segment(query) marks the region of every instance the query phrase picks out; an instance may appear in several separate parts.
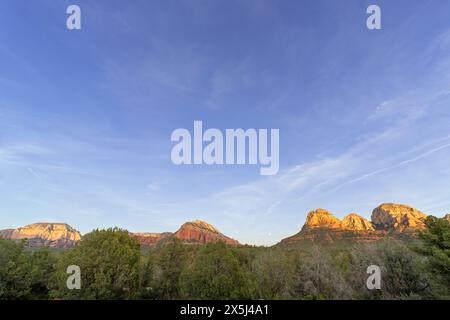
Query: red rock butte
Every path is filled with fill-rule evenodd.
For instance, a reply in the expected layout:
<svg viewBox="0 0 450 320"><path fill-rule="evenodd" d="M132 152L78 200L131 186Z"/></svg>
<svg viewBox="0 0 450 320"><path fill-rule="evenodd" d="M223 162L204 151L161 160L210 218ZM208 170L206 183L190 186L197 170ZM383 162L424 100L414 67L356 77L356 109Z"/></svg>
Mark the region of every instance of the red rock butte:
<svg viewBox="0 0 450 320"><path fill-rule="evenodd" d="M346 241L362 243L373 242L385 238L398 238L413 237L417 230L425 228L424 220L428 216L418 210L406 205L387 203L379 206L373 210L370 221L354 213L349 214L342 221L326 210L322 209L317 209L308 213L305 224L299 233L290 237L283 239L279 244L293 244L306 241L310 242L331 243L341 241Z"/></svg>
<svg viewBox="0 0 450 320"><path fill-rule="evenodd" d="M213 243L221 241L229 245L236 246L240 245L238 241L224 235L216 228L212 225L202 220L197 220L185 223L174 233L167 232L163 233L131 233L131 236L137 239L142 246L152 246L174 237L184 244L204 244Z"/></svg>

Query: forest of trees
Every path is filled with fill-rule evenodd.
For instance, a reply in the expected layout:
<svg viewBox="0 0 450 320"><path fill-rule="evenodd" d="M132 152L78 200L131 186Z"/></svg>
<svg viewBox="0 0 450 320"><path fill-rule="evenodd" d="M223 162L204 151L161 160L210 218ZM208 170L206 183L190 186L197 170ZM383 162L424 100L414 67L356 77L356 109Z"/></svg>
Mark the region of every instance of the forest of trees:
<svg viewBox="0 0 450 320"><path fill-rule="evenodd" d="M0 238L0 299L450 299L450 222L430 216L426 221L427 229L420 233L418 242L408 244L395 241L386 241L363 245L340 246L266 247L229 247L222 243L209 244L204 246L184 245L176 241L152 248L142 249L136 241L130 237L127 231L119 229L95 230L85 236L75 248L59 251L51 251L47 249L33 250L25 249L22 244ZM368 290L366 286L368 265L379 265L382 272L382 290ZM68 290L66 283L68 276L66 270L69 265L78 265L81 271L81 289Z"/></svg>

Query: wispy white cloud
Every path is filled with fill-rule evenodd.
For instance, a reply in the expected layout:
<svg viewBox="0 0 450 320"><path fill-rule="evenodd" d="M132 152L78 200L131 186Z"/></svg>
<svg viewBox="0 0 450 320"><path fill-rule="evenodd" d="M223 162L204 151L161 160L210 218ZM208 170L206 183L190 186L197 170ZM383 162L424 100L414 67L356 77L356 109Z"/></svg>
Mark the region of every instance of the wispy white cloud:
<svg viewBox="0 0 450 320"><path fill-rule="evenodd" d="M412 158L404 160L398 163L367 173L355 178L353 178L333 188L334 191L339 189L344 186L350 184L369 178L374 176L400 167L417 161L427 157L434 153L450 147L450 143L445 144L427 151Z"/></svg>
<svg viewBox="0 0 450 320"><path fill-rule="evenodd" d="M234 224L250 226L255 222L262 219L273 222L277 221L278 216L286 218L286 211L292 212L292 207L314 209L314 207L305 208L305 205L326 206L327 203L317 202L313 199L323 199L322 195L329 195L334 193L333 198L340 197L346 199L345 190L352 186L351 192L357 193L359 183L377 178L379 184L383 176L399 170L409 170L412 174L419 174L425 165L432 166L448 155L450 132L444 117L441 121L434 119L433 124L429 122L429 115L440 110L440 105L450 102L450 97L445 89L450 83L441 83L440 72L433 71L435 81L428 84L426 88L407 88L395 98L387 100L376 108L363 125L370 126L370 130L356 140L357 142L335 156L325 156L314 161L304 163L282 170L279 175L258 180L233 187L210 195L206 198L180 204L179 208L199 208L222 215L221 225L227 225L227 221L233 221ZM422 187L429 183L433 176L428 176L426 181L416 186L408 184L407 177L403 182L395 181L396 185L400 185L410 193L410 199L427 191ZM398 192L398 199L408 199L408 195ZM304 219L306 211L296 213ZM385 201L391 200L391 195L385 194ZM442 196L434 201L444 203ZM388 185L393 182L388 179L383 182ZM233 230L230 222L228 226L229 230ZM302 222L298 220L298 229ZM266 233L261 230L261 236Z"/></svg>
<svg viewBox="0 0 450 320"><path fill-rule="evenodd" d="M42 180L45 178L42 175L35 170L29 167L26 169L36 178L40 180Z"/></svg>

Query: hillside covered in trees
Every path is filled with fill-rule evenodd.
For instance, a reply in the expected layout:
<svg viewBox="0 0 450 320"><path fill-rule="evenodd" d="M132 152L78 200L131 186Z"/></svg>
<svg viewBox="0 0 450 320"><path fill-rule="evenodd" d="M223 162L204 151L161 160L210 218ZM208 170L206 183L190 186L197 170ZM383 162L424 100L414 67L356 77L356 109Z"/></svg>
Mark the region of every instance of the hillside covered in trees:
<svg viewBox="0 0 450 320"><path fill-rule="evenodd" d="M384 240L373 243L316 245L260 247L248 246L230 246L222 242L199 245L188 245L174 239L159 246L141 248L137 240L126 231L119 229L95 230L88 234L73 248L61 250L38 249L28 250L20 243L0 238L0 299L7 299L323 299L450 299L450 223L444 219L429 217L425 220L426 226L415 242ZM381 290L369 290L366 286L368 265L381 267ZM79 266L81 273L81 289L67 289L67 268L71 265Z"/></svg>

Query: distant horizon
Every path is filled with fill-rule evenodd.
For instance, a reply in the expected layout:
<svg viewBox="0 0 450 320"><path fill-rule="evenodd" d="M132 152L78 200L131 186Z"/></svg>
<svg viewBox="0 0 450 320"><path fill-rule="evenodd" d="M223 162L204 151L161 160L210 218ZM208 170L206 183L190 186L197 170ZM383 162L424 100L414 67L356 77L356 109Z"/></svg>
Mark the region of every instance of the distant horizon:
<svg viewBox="0 0 450 320"><path fill-rule="evenodd" d="M118 225L112 226L94 227L87 231L80 231L77 227L66 222L62 222L40 221L31 223L21 226L2 228L4 227L0 227L0 230L15 229L26 226L36 224L63 224L67 225L80 233L82 236L95 230L99 229L103 229L114 228L116 227L134 234L149 234L153 233L157 234L166 233L173 233L177 231L183 224L197 221L201 221L210 224L218 229L221 234L228 236L227 232L223 232L219 226L212 224L205 220L193 218L189 220L181 223L176 227L171 230L159 231L148 230L146 231L137 231L128 229ZM238 236L230 236L234 239L239 241L242 245L269 246L275 245L284 239L295 234L300 231L306 222L306 218L299 227L297 232L286 236L273 243L264 244L260 244L245 242L240 241ZM323 209L329 212L334 216L341 220L346 216L353 214L356 214L370 221L371 221L371 216L367 217L356 212L350 212L346 213L341 217L323 207L318 207L307 212L313 212L318 210ZM448 214L450 214L450 212L441 214L443 215L430 214L426 212L422 212L428 216L434 216L440 218L444 218ZM421 211L420 208L415 208L410 206L406 204L394 203L380 203L376 208L382 205L389 204L404 205Z"/></svg>

